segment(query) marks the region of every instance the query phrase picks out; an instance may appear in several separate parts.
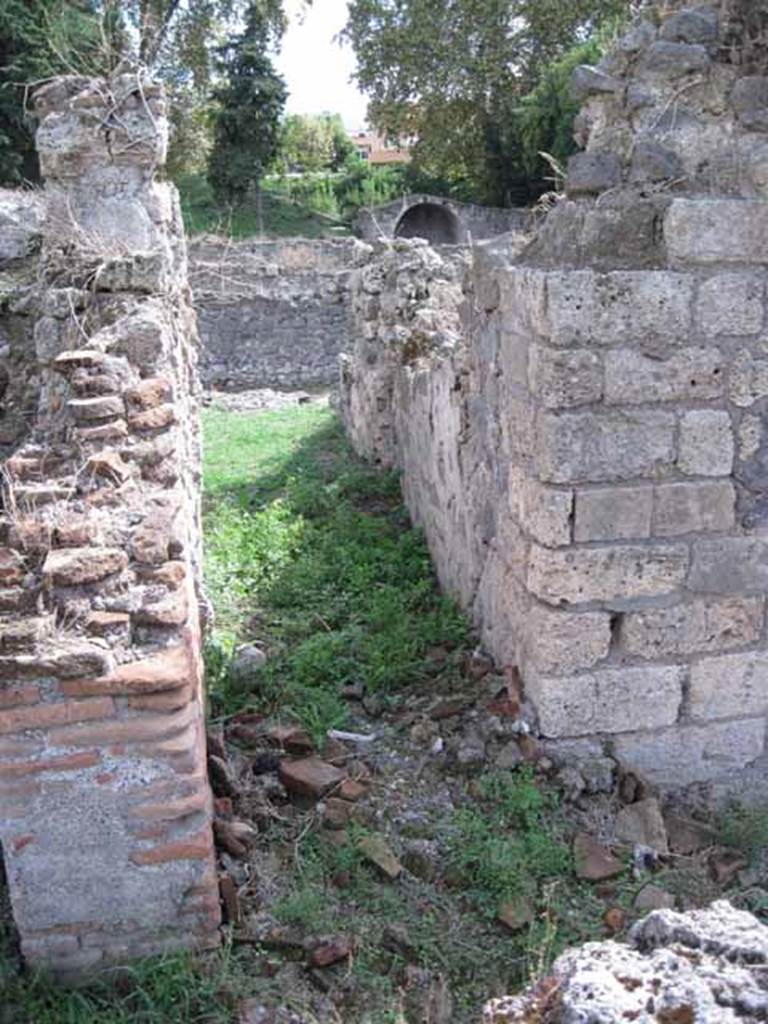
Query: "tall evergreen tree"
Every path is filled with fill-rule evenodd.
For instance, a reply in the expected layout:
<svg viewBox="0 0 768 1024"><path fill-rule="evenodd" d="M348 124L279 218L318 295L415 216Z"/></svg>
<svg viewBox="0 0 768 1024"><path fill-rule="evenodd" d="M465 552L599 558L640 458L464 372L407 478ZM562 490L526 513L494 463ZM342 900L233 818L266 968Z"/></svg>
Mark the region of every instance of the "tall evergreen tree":
<svg viewBox="0 0 768 1024"><path fill-rule="evenodd" d="M103 27L91 0L0 0L0 184L10 185L38 181L39 174L33 140L34 124L29 112L28 85L66 71L97 73L104 70L105 40L102 34Z"/></svg>
<svg viewBox="0 0 768 1024"><path fill-rule="evenodd" d="M208 177L217 199L229 203L241 202L248 192L258 188L259 181L276 157L279 145L280 121L287 96L286 84L276 72L268 55L269 41L269 27L259 6L253 3L248 9L244 31L220 50L220 58L224 81L214 92L217 109L215 116L213 148L208 161Z"/></svg>

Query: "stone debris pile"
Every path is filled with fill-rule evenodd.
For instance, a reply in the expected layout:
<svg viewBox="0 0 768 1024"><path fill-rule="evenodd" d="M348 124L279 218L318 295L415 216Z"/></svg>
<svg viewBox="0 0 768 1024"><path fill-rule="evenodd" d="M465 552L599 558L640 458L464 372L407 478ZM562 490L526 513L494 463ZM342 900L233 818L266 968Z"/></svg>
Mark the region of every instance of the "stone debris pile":
<svg viewBox="0 0 768 1024"><path fill-rule="evenodd" d="M750 914L733 908L727 901L718 901L708 908L683 914L668 910L655 910L631 929L626 945L615 942L589 943L558 958L549 974L523 995L491 1000L484 1009L483 1024L620 1024L629 1021L644 1024L751 1024L768 1019L768 988L765 981L768 964L768 928Z"/></svg>

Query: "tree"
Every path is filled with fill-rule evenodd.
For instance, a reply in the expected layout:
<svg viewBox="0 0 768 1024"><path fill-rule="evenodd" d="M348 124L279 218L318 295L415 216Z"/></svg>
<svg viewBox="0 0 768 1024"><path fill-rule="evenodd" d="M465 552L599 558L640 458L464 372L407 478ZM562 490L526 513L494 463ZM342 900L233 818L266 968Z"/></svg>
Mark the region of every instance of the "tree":
<svg viewBox="0 0 768 1024"><path fill-rule="evenodd" d="M280 159L284 168L291 171L314 172L340 169L356 150L345 130L341 117L337 114L324 113L319 115L289 115L283 121L280 134Z"/></svg>
<svg viewBox="0 0 768 1024"><path fill-rule="evenodd" d="M470 190L481 201L506 204L514 198L525 202L526 175L517 158L519 143L515 114L522 97L534 88L544 68L590 34L603 19L628 11L632 0L468 0L351 0L344 35L356 50L358 82L371 98L369 116L379 130L417 139L413 154L416 164L427 174L447 180L456 189Z"/></svg>
<svg viewBox="0 0 768 1024"><path fill-rule="evenodd" d="M131 52L143 64L167 82L193 84L196 89L205 90L210 86L216 53L226 36L240 24L248 11L257 10L271 44L278 43L284 28L284 18L281 0L99 0L99 8L104 16L120 17L131 40Z"/></svg>
<svg viewBox="0 0 768 1024"><path fill-rule="evenodd" d="M250 190L258 187L259 181L278 153L279 123L287 95L284 81L275 71L267 53L269 42L269 29L258 6L253 4L247 12L244 31L221 49L219 56L225 76L224 84L213 92L217 106L214 125L214 141L208 164L208 178L218 200L232 204L242 201Z"/></svg>
<svg viewBox="0 0 768 1024"><path fill-rule="evenodd" d="M110 40L105 33L106 23L99 18L94 4L88 0L1 0L0 5L0 183L11 185L40 180L33 138L34 124L28 108L28 84L65 72L96 74L109 70L110 60L117 57L110 53Z"/></svg>

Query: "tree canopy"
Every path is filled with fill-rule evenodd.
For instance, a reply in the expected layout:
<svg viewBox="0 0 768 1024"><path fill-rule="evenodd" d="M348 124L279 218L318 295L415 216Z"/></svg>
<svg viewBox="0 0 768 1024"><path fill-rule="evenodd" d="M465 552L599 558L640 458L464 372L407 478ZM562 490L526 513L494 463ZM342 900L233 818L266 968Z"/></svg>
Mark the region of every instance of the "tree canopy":
<svg viewBox="0 0 768 1024"><path fill-rule="evenodd" d="M325 113L318 115L288 115L282 123L280 135L280 159L285 171L296 171L315 172L324 170L339 171L355 152L355 148L348 136L341 118L338 114Z"/></svg>
<svg viewBox="0 0 768 1024"><path fill-rule="evenodd" d="M519 159L520 141L516 115L521 99L535 88L545 68L591 35L605 19L626 14L632 0L475 0L351 0L345 34L357 56L357 81L370 98L369 116L379 130L416 138L415 161L425 172L449 180L457 189L469 185L477 198L496 204L525 199L527 175Z"/></svg>
<svg viewBox="0 0 768 1024"><path fill-rule="evenodd" d="M253 4L247 11L244 31L219 49L219 59L224 81L213 93L217 108L215 116L213 147L208 162L208 177L217 199L229 203L241 201L251 189L258 185L260 178L276 157L279 143L279 123L287 95L285 83L275 71L268 55L270 28L258 4Z"/></svg>
<svg viewBox="0 0 768 1024"><path fill-rule="evenodd" d="M141 62L166 84L171 100L173 128L180 139L204 140L207 104L216 73L217 54L252 11L258 15L265 47L276 47L284 28L282 0L0 0L0 183L14 184L39 178L33 143L33 125L26 105L27 85L64 72L103 74L109 72L124 56ZM179 147L172 155L181 164Z"/></svg>

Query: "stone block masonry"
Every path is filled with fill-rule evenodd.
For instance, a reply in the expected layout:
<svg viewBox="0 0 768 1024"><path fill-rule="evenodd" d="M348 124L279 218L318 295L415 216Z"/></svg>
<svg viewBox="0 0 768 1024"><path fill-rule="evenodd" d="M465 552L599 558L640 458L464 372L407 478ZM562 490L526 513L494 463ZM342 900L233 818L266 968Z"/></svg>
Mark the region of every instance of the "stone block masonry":
<svg viewBox="0 0 768 1024"><path fill-rule="evenodd" d="M588 741L667 789L705 781L719 793L767 794L768 644L765 621L768 568L766 237L768 186L764 171L768 138L752 80L755 66L768 67L768 53L758 52L733 4L706 8L711 39L682 38L702 22L702 8L675 13L675 40L667 39L664 15L638 23L597 70L581 69L576 78L585 102L576 130L586 152L574 156L563 196L524 249L498 241L475 247L459 268L421 246L403 252L383 251L353 281L357 327L354 347L342 364L342 406L350 435L360 452L401 469L408 508L427 536L441 582L471 612L487 647L500 664L518 664L540 735L555 746Z"/></svg>
<svg viewBox="0 0 768 1024"><path fill-rule="evenodd" d="M369 247L354 239L325 240L231 241L203 236L190 243L190 274L202 343L199 373L206 389L237 390L266 387L286 390L334 386L337 381L339 354L349 346L351 334L347 285L352 271L368 257Z"/></svg>
<svg viewBox="0 0 768 1024"><path fill-rule="evenodd" d="M185 247L175 191L154 179L164 159L167 125L163 92L139 73L124 73L109 80L57 79L37 91L38 145L46 183L42 215L42 246L36 278L24 294L24 312L33 346L37 412L4 463L0 542L0 840L22 954L29 967L44 966L65 980L128 959L173 949L207 947L218 942L219 909L205 754L200 646L200 470L196 368L198 344L186 273ZM8 267L26 254L9 253Z"/></svg>

